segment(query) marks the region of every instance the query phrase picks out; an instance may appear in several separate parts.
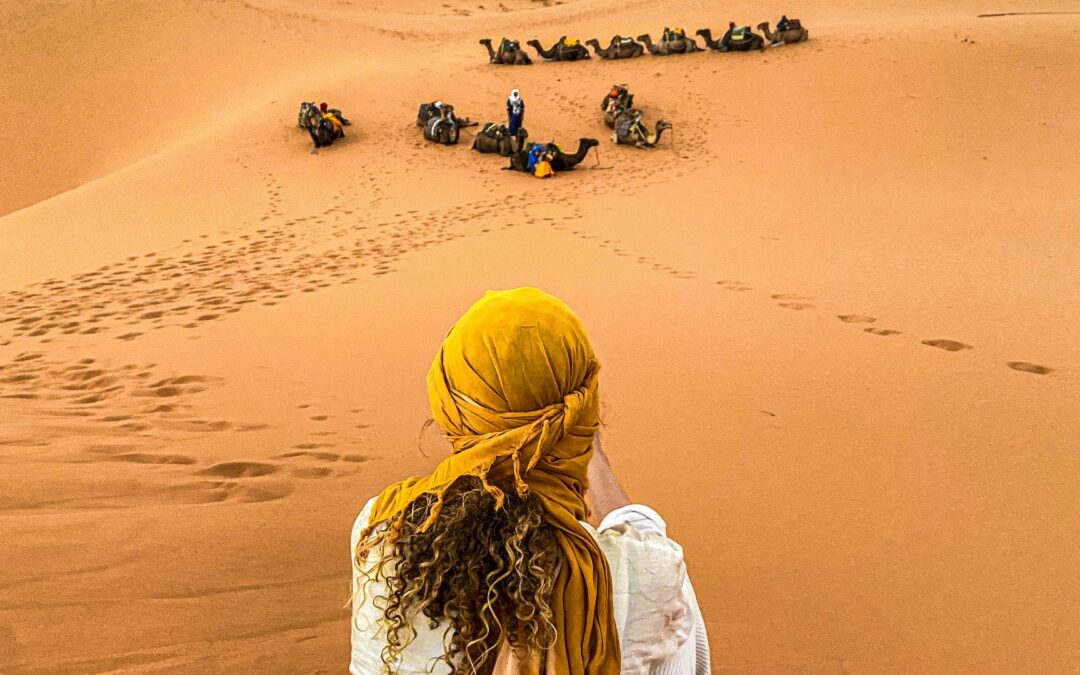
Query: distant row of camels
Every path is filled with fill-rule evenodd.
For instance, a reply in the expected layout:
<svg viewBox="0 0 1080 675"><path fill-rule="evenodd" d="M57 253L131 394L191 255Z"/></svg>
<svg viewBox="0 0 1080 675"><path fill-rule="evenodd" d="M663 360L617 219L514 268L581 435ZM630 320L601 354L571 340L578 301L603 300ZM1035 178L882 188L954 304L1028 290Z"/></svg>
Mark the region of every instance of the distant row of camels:
<svg viewBox="0 0 1080 675"><path fill-rule="evenodd" d="M649 33L633 38L615 34L605 48L596 38L582 42L562 36L550 49L545 49L538 40L530 40L526 44L534 48L540 58L550 61L577 61L591 58L588 46L602 59L623 59L640 57L647 53L658 56L693 53L704 50L682 30L665 28L661 39L654 43ZM707 28L697 30L695 34L701 36L707 48L718 52L762 50L768 47L807 41L810 32L797 20L789 20L783 29L771 30L769 22L763 22L757 25L762 34L756 33L748 26L732 26L718 39L714 39L712 31ZM528 65L534 62L518 41L503 38L496 50L490 39L483 39L478 42L486 47L491 63L505 65Z"/></svg>

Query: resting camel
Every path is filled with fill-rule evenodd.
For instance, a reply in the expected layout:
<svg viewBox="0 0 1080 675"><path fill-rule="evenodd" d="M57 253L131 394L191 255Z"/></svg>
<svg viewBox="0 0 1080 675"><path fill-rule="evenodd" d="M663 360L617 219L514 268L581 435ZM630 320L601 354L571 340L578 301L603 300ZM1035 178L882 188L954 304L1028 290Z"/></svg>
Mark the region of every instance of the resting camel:
<svg viewBox="0 0 1080 675"><path fill-rule="evenodd" d="M600 105L600 110L607 112L613 105L617 108L628 108L632 107L633 101L633 94L630 94L626 85L613 85L612 92L604 97Z"/></svg>
<svg viewBox="0 0 1080 675"><path fill-rule="evenodd" d="M553 142L548 144L547 148L550 153L550 162L553 169L557 172L571 170L584 159L590 149L599 145L599 140L590 138L580 138L578 150L572 154L565 154L560 147Z"/></svg>
<svg viewBox="0 0 1080 675"><path fill-rule="evenodd" d="M471 125L468 119L460 120L454 115L454 109L451 104L435 103L425 103L420 105L417 117L417 125L422 127L425 139L445 144L457 144L460 134L460 129Z"/></svg>
<svg viewBox="0 0 1080 675"><path fill-rule="evenodd" d="M594 38L586 41L586 45L592 46L597 56L606 59L622 59L639 57L643 55L645 50L644 46L633 39L633 38L616 35L611 40L608 47L605 49L601 48L598 40Z"/></svg>
<svg viewBox="0 0 1080 675"><path fill-rule="evenodd" d="M519 41L503 38L497 51L493 49L491 39L479 39L479 43L487 48L489 54L490 62L494 64L513 65L530 65L532 62L531 58L521 47Z"/></svg>
<svg viewBox="0 0 1080 675"><path fill-rule="evenodd" d="M455 119L443 117L433 117L424 125L423 132L425 139L447 145L457 144L460 136L460 127Z"/></svg>
<svg viewBox="0 0 1080 675"><path fill-rule="evenodd" d="M620 117L628 114L633 115L640 115L641 111L633 107L633 96L624 86L618 85L612 89L617 89L618 94L614 97L610 94L602 100L601 107L604 112L604 121L607 126L614 129Z"/></svg>
<svg viewBox="0 0 1080 675"><path fill-rule="evenodd" d="M699 29L696 33L702 36L708 47L716 51L724 52L733 51L750 51L754 49L765 50L765 42L763 37L752 32L747 26L744 30L742 39L737 39L731 35L731 31L726 32L720 40L713 40L711 30L707 28Z"/></svg>
<svg viewBox="0 0 1080 675"><path fill-rule="evenodd" d="M796 27L791 27L785 30L771 31L769 22L761 22L757 27L763 34L770 45L779 45L802 42L808 40L809 34L807 29L803 28L799 22L795 20Z"/></svg>
<svg viewBox="0 0 1080 675"><path fill-rule="evenodd" d="M543 49L540 42L534 39L527 42L528 45L533 47L541 57L547 60L562 61L573 61L589 59L590 57L587 47L575 40L567 40L566 36L562 36L554 46L549 50Z"/></svg>
<svg viewBox="0 0 1080 675"><path fill-rule="evenodd" d="M519 128L515 137L509 134L506 125L497 125L493 123L487 123L475 137L472 149L484 153L496 153L504 157L508 157L517 150L526 146L528 134L527 129Z"/></svg>
<svg viewBox="0 0 1080 675"><path fill-rule="evenodd" d="M653 44L649 34L638 36L637 40L641 41L651 54L658 55L682 54L701 51L694 39L686 36L677 36L663 40L658 44Z"/></svg>
<svg viewBox="0 0 1080 675"><path fill-rule="evenodd" d="M318 148L327 147L333 144L335 140L344 137L343 127L335 125L331 120L323 119L320 112L320 116L308 116L305 121L305 126L311 136L314 146L312 152L316 153Z"/></svg>
<svg viewBox="0 0 1080 675"><path fill-rule="evenodd" d="M613 141L617 144L631 144L641 148L650 148L655 146L659 141L664 131L674 128L670 122L663 120L657 121L654 134L649 134L639 115L632 117L624 117L620 121L613 134Z"/></svg>

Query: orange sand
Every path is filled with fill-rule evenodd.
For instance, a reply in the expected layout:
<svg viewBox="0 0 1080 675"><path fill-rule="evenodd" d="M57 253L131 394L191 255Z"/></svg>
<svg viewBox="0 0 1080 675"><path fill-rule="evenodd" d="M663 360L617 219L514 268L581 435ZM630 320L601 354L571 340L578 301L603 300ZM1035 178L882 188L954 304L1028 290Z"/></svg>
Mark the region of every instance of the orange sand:
<svg viewBox="0 0 1080 675"><path fill-rule="evenodd" d="M564 297L585 318L601 356L609 454L633 497L659 508L684 546L712 633L715 673L1065 672L1080 669L1080 359L1080 189L1080 14L976 18L979 13L1029 9L980 1L751 3L570 1L563 3L286 0L50 3L10 0L0 7L0 103L8 119L0 133L0 527L0 672L343 672L347 661L348 526L364 501L389 480L430 467L445 451L434 433L416 441L427 414L423 375L445 329L485 289L532 283ZM773 20L783 12L803 18L812 42L755 54L718 54L506 68L490 66L477 38L594 37ZM528 100L526 126L537 140L599 137L599 159L545 183L500 170L504 160L468 151L425 144L412 120L419 102L441 97L475 120L500 120L512 86ZM674 121L675 139L650 152L612 145L596 106L611 82L627 82L649 117ZM299 101L314 98L341 107L353 121L348 138L314 157L294 118ZM1071 10L1064 0L1046 0L1039 11Z"/></svg>

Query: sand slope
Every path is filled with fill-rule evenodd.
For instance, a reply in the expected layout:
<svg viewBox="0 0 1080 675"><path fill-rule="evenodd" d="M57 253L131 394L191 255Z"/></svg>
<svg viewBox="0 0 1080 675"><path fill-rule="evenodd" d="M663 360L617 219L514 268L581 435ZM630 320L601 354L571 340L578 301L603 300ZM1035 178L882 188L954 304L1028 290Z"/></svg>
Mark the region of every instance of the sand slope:
<svg viewBox="0 0 1080 675"><path fill-rule="evenodd" d="M711 630L716 673L1063 672L1080 668L1078 563L1080 241L1075 232L1080 161L1080 15L976 17L1005 9L983 3L735 5L724 10L744 22L797 14L811 27L812 42L759 53L492 68L477 38L634 35L672 25L721 28L728 17L706 2L632 3L505 1L491 5L257 1L99 4L10 2L2 10L4 108L48 107L51 122L0 129L0 322L0 534L10 550L0 577L0 672L343 672L347 656L348 528L360 505L387 481L431 467L445 451L435 434L418 435L427 417L423 375L445 328L485 289L534 283L566 298L587 321L602 360L607 447L632 496L659 508L684 546ZM501 171L502 160L423 143L413 121L417 103L439 97L480 121L501 119L505 94L517 85L528 101L526 125L537 139L600 138L599 160L545 182ZM595 108L606 87L625 81L650 117L674 121L675 139L650 152L613 146ZM354 120L347 139L314 157L294 118L300 99L330 99Z"/></svg>

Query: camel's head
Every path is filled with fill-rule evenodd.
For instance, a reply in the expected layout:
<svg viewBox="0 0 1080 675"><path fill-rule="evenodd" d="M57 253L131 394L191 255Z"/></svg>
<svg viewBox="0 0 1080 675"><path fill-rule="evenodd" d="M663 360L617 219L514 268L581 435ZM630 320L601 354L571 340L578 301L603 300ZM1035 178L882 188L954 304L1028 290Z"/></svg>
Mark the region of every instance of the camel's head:
<svg viewBox="0 0 1080 675"><path fill-rule="evenodd" d="M585 147L585 148L590 149L599 145L599 141L596 139L583 137L579 139L579 143Z"/></svg>
<svg viewBox="0 0 1080 675"><path fill-rule="evenodd" d="M670 121L662 120L657 121L657 130L669 130L673 129L673 125Z"/></svg>
<svg viewBox="0 0 1080 675"><path fill-rule="evenodd" d="M638 35L636 39L643 42L651 42L651 38L649 34L645 33L647 34Z"/></svg>
<svg viewBox="0 0 1080 675"><path fill-rule="evenodd" d="M769 24L770 25L768 21L764 21L756 25L757 29L763 31L767 32L769 28Z"/></svg>
<svg viewBox="0 0 1080 675"><path fill-rule="evenodd" d="M479 44L483 45L490 46L492 43L491 39L484 38L486 39L481 39L479 40Z"/></svg>
<svg viewBox="0 0 1080 675"><path fill-rule="evenodd" d="M593 38L586 40L584 44L589 45L594 45L598 47L599 47L600 44L598 40L599 39Z"/></svg>
<svg viewBox="0 0 1080 675"><path fill-rule="evenodd" d="M711 30L707 28L703 28L697 30L695 34L708 38L711 34Z"/></svg>
<svg viewBox="0 0 1080 675"><path fill-rule="evenodd" d="M526 45L535 46L533 47L538 46L540 45L539 40L535 39L534 39L527 41Z"/></svg>

